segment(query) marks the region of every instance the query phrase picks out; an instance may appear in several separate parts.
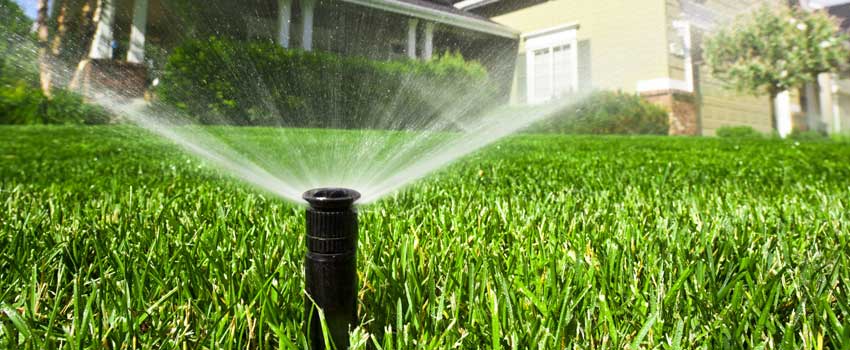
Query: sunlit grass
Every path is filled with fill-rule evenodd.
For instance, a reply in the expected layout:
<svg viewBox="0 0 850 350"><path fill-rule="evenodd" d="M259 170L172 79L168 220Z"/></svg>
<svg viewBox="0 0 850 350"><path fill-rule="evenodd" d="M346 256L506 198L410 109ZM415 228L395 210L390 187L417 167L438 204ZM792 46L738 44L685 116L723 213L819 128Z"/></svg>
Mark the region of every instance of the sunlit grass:
<svg viewBox="0 0 850 350"><path fill-rule="evenodd" d="M362 208L359 262L362 328L352 334L359 348L394 349L423 348L585 349L590 348L718 349L763 348L820 349L850 347L848 291L850 276L850 144L837 142L605 137L522 136L510 139L379 203ZM165 143L130 127L0 127L0 348L165 348L303 348L303 210L223 177Z"/></svg>

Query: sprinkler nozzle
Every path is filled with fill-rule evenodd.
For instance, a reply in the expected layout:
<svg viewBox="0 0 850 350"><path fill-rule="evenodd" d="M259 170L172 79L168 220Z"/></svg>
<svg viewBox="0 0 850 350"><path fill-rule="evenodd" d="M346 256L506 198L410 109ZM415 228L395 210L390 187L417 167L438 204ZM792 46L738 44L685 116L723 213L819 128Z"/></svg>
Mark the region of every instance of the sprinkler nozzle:
<svg viewBox="0 0 850 350"><path fill-rule="evenodd" d="M305 192L303 197L310 205L306 212L306 242L308 250L305 262L305 289L311 299L306 300L306 314L309 319L309 324L306 330L311 349L330 349L329 344L325 344L317 307L323 311L331 339L336 349L347 349L349 344L348 331L357 326L357 292L356 253L358 230L357 212L354 203L361 196L357 191L340 188L320 188Z"/></svg>
<svg viewBox="0 0 850 350"><path fill-rule="evenodd" d="M307 201L310 204L311 208L328 210L339 209L343 210L352 206L354 202L360 198L361 194L354 190L342 188L319 188L307 191L303 195L303 199Z"/></svg>

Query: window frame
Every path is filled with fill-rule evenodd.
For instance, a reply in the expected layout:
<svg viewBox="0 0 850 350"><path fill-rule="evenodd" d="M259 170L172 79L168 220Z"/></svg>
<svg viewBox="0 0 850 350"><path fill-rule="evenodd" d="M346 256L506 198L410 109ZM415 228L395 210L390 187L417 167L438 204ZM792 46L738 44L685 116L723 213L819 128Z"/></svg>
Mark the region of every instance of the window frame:
<svg viewBox="0 0 850 350"><path fill-rule="evenodd" d="M525 47L526 63L526 99L528 104L538 104L546 102L551 99L555 89L555 71L554 67L555 63L554 50L560 47L568 47L571 52L567 54L571 56L571 67L567 68L571 70L572 78L567 86L568 90L574 91L578 91L578 49L577 32L579 27L577 23L572 23L566 25L554 27L530 33L523 35ZM547 50L547 54L551 55L550 62L550 66L549 84L552 91L549 96L536 96L535 89L535 59L536 53L542 50Z"/></svg>

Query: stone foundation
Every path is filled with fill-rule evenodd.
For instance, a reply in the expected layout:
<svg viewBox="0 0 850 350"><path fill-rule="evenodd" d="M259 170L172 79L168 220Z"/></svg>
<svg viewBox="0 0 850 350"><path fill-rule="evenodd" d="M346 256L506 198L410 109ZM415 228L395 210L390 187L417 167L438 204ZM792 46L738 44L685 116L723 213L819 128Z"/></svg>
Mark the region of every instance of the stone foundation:
<svg viewBox="0 0 850 350"><path fill-rule="evenodd" d="M136 98L144 97L147 85L147 71L145 65L121 61L102 59L91 59L80 62L78 73L74 86L80 88L84 95L90 97L101 97L106 96L113 97Z"/></svg>
<svg viewBox="0 0 850 350"><path fill-rule="evenodd" d="M639 95L650 102L663 107L669 111L669 135L686 135L695 136L700 134L700 129L695 95L692 93L671 90L657 91L644 92Z"/></svg>

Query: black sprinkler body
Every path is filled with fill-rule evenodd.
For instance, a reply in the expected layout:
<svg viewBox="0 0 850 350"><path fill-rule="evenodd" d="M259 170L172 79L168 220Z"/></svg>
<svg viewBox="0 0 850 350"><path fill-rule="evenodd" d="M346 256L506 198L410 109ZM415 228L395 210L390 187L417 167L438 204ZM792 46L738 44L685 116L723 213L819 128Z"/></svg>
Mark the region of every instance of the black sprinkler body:
<svg viewBox="0 0 850 350"><path fill-rule="evenodd" d="M308 318L307 335L311 350L330 349L329 344L325 344L318 311L314 305L322 309L334 348L339 349L347 349L349 345L348 331L357 326L357 290L356 251L358 235L358 225L357 212L353 204L361 196L357 191L340 188L323 188L306 191L302 197L310 204L306 211L307 251L305 262L305 289L309 297L306 301L306 314Z"/></svg>

